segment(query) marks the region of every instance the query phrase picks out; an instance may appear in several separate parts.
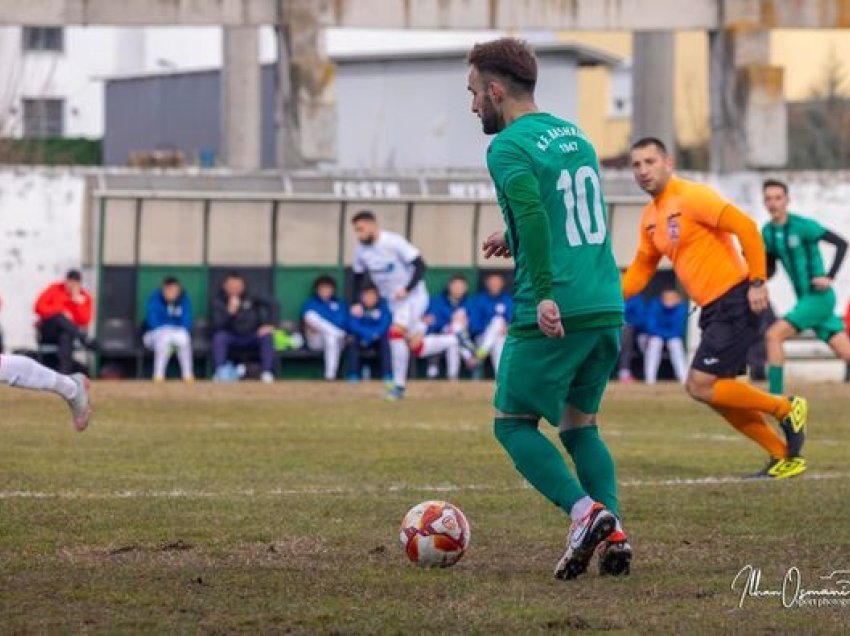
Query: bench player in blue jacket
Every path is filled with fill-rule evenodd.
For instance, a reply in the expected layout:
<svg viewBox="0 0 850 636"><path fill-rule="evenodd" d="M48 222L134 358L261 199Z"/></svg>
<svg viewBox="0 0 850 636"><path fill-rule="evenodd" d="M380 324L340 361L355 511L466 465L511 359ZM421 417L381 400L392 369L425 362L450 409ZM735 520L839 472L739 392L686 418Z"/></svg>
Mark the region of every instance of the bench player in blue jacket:
<svg viewBox="0 0 850 636"><path fill-rule="evenodd" d="M487 275L483 283L483 289L474 296L471 302L470 331L477 344L476 356L480 361L490 356L494 371L498 372L499 359L507 336L507 332L513 310L513 298L506 290L506 282L503 274L494 272Z"/></svg>
<svg viewBox="0 0 850 636"><path fill-rule="evenodd" d="M644 361L645 380L647 384L655 384L663 350L666 344L675 374L679 382L684 384L687 373L687 366L684 345L685 328L687 321L688 306L676 289L666 289L660 296L648 302L646 314L646 331L648 338Z"/></svg>
<svg viewBox="0 0 850 636"><path fill-rule="evenodd" d="M313 293L302 306L302 318L305 329L306 342L309 349L324 352L324 376L326 380L335 380L338 372L340 360L346 337L348 320L348 308L345 302L337 297L337 282L329 275L321 275L314 281Z"/></svg>
<svg viewBox="0 0 850 636"><path fill-rule="evenodd" d="M365 284L360 293L359 302L351 306L348 319L347 371L349 381L358 381L362 378L363 368L360 355L365 351L374 351L378 357L381 378L386 383L392 383L391 362L389 343L389 330L392 323L392 315L386 301L380 297L377 287L372 284Z"/></svg>
<svg viewBox="0 0 850 636"><path fill-rule="evenodd" d="M448 334L457 336L457 342L452 344L446 351L447 376L448 380L458 380L461 358L472 368L478 364L474 356L474 347L469 334L469 321L471 305L468 295L469 286L465 277L459 274L451 277L444 291L431 299L423 320L428 326L428 334ZM429 363L427 373L428 377L436 377L439 372L435 357Z"/></svg>

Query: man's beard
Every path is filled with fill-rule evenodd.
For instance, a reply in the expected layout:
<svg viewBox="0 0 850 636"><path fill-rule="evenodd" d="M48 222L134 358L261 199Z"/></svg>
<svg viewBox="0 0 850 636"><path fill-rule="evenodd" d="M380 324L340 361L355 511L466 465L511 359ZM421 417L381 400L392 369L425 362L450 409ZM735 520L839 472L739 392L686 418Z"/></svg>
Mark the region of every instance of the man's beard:
<svg viewBox="0 0 850 636"><path fill-rule="evenodd" d="M493 135L502 131L505 127L504 119L495 109L491 100L487 98L481 112L481 122L484 135Z"/></svg>
<svg viewBox="0 0 850 636"><path fill-rule="evenodd" d="M366 246L374 244L375 240L375 236L373 235L369 235L359 239L361 244Z"/></svg>

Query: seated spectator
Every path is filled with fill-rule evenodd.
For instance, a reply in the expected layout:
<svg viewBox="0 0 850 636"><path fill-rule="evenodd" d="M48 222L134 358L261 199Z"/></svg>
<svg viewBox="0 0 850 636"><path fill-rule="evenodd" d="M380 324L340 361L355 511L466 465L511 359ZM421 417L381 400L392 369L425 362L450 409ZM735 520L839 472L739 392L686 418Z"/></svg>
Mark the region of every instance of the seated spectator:
<svg viewBox="0 0 850 636"><path fill-rule="evenodd" d="M475 346L469 335L469 319L471 306L467 296L468 292L468 282L463 275L454 275L449 281L444 291L439 295L431 299L423 320L427 326L427 334L448 334L457 336L457 343L453 343L446 351L447 378L455 381L459 376L461 357L471 370L479 364L475 354ZM427 367L427 377L432 378L439 376L439 361L433 356Z"/></svg>
<svg viewBox="0 0 850 636"><path fill-rule="evenodd" d="M80 271L70 270L63 281L51 284L36 299L35 311L39 319L37 324L41 342L58 345L58 371L66 375L74 372L73 348L76 341L86 348L94 351L98 344L86 334L92 318L92 296L83 288Z"/></svg>
<svg viewBox="0 0 850 636"><path fill-rule="evenodd" d="M655 384L664 346L666 345L677 380L684 385L687 369L684 345L684 337L687 319L688 306L676 289L666 289L659 297L652 300L647 304L646 322L647 342L644 363L645 380L647 384Z"/></svg>
<svg viewBox="0 0 850 636"><path fill-rule="evenodd" d="M642 295L636 295L625 302L625 323L622 329L621 340L621 351L618 366L618 377L620 381L627 384L634 382L631 367L636 345L642 351L645 347L646 313L647 309L645 300Z"/></svg>
<svg viewBox="0 0 850 636"><path fill-rule="evenodd" d="M212 313L212 351L216 380L227 380L233 376L225 366L232 348L255 350L259 352L262 371L261 380L266 383L273 383L274 354L273 339L275 312L273 304L265 299L249 294L244 277L235 272L230 272L224 280L221 289L213 300Z"/></svg>
<svg viewBox="0 0 850 636"><path fill-rule="evenodd" d="M360 292L359 302L351 306L348 321L348 332L347 361L349 381L359 381L363 374L363 366L361 362L361 354L366 351L374 351L378 358L381 377L384 382L392 382L391 363L388 334L392 321L392 316L387 302L379 296L379 290L372 284L367 284Z"/></svg>
<svg viewBox="0 0 850 636"><path fill-rule="evenodd" d="M146 304L144 345L154 353L153 379L156 383L164 381L168 362L174 349L176 350L183 380L187 382L194 382L193 359L191 336L193 317L191 303L178 280L173 277L167 277L162 282L161 287L151 293Z"/></svg>
<svg viewBox="0 0 850 636"><path fill-rule="evenodd" d="M336 380L341 356L345 342L348 317L348 308L345 302L338 298L336 281L330 276L324 274L316 279L313 286L313 295L306 300L302 307L301 314L305 329L306 342L309 349L324 352L324 376L326 380Z"/></svg>
<svg viewBox="0 0 850 636"><path fill-rule="evenodd" d="M476 341L477 347L476 355L479 360L483 360L490 356L494 371L498 372L499 361L506 337L513 309L513 300L510 294L505 290L506 284L504 276L499 273L491 273L484 278L484 288L471 300L470 330Z"/></svg>

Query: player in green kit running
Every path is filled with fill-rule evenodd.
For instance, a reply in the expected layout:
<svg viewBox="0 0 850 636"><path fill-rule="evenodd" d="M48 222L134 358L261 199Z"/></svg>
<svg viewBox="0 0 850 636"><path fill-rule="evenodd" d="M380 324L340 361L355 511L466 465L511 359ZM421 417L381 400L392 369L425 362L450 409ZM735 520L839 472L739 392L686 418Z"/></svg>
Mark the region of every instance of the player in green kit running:
<svg viewBox="0 0 850 636"><path fill-rule="evenodd" d="M766 335L769 389L771 393L782 394L784 389L783 367L784 361L783 342L801 331L812 329L818 338L827 343L842 360L850 363L850 339L840 318L834 314L836 299L832 284L845 256L848 244L844 239L821 226L817 221L789 212L788 207L789 198L787 184L777 180L766 180L763 185L764 203L772 219L761 229L768 260L768 276L773 275L777 261L781 262L792 283L798 301L790 312L771 326ZM835 245L836 251L829 273L825 269L819 247L821 241Z"/></svg>
<svg viewBox="0 0 850 636"><path fill-rule="evenodd" d="M624 311L619 272L612 254L606 224L606 211L595 150L582 131L573 124L538 110L534 98L538 64L528 44L510 37L476 45L468 55L472 111L478 115L485 135L496 135L487 151L487 162L508 231L491 235L483 244L485 256L513 256L515 260L515 308L499 367L495 399L495 436L513 460L518 471L545 497L572 518L565 552L555 568L556 578L573 579L586 571L594 552L598 552L601 574L628 574L632 552L619 520L616 478L613 459L598 432L596 417L607 382L618 361L620 332ZM571 473L561 452L537 429L541 417L559 429L560 440L575 464L577 477Z"/></svg>

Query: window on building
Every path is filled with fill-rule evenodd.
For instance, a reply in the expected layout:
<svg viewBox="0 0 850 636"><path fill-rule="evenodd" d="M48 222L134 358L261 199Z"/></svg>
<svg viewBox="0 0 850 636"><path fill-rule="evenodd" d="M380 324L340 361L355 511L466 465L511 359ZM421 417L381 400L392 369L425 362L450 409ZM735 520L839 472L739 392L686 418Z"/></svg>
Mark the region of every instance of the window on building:
<svg viewBox="0 0 850 636"><path fill-rule="evenodd" d="M23 51L41 51L62 52L64 47L64 36L62 27L24 27L22 33Z"/></svg>
<svg viewBox="0 0 850 636"><path fill-rule="evenodd" d="M630 61L610 70L610 91L609 116L613 118L627 118L631 116L632 110L632 70Z"/></svg>
<svg viewBox="0 0 850 636"><path fill-rule="evenodd" d="M24 136L28 138L61 137L64 132L64 99L24 99Z"/></svg>

